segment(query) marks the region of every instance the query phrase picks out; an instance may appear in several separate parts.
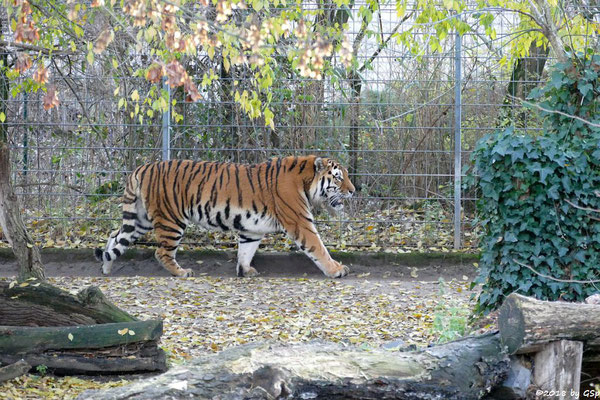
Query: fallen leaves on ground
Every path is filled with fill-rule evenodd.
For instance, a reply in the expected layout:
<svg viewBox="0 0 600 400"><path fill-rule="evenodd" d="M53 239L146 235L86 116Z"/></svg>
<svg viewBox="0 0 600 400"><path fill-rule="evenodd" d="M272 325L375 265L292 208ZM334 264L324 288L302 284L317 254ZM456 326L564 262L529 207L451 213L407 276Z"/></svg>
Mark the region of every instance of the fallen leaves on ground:
<svg viewBox="0 0 600 400"><path fill-rule="evenodd" d="M467 281L435 282L369 281L368 275L356 280L316 280L304 278L256 278L246 279L203 276L185 279L141 277L89 278L51 278L49 282L72 292L80 290L90 285L98 286L113 303L142 319L163 318L164 332L160 345L167 353L170 364L178 364L206 352L216 352L228 347L255 341L269 340L290 343L304 342L319 339L356 345L376 347L390 341L401 341L407 345L413 344L423 346L437 341L440 334L432 329L435 315L446 302L456 306L471 308ZM104 384L85 379L47 377L41 378L31 375L0 386L0 393L8 393L15 398L72 398L83 390ZM119 381L105 383L111 385L123 384Z"/></svg>
<svg viewBox="0 0 600 400"><path fill-rule="evenodd" d="M376 204L367 204L360 208L356 205L350 206L347 213L333 217L324 212L316 217L317 228L328 249L346 251L399 253L414 252L454 252L454 243L452 214L436 203L427 203L418 208L390 204L383 210ZM121 226L118 217L121 213L119 198L112 198L99 202L86 202L69 209L66 214L58 210L41 210L37 207L28 207L24 212L27 222L27 228L37 246L48 248L83 248L104 247L109 234ZM209 232L192 224L186 231L182 243L182 249L193 249L197 248L217 250L234 248L237 244L237 235L226 232ZM282 234L266 235L263 242L267 251L286 251L296 248L295 244ZM477 235L469 219L465 217L462 230L463 252L474 252L477 244ZM155 236L151 233L140 239L142 243L154 242ZM0 246L9 246L4 240ZM114 219L105 219L112 215Z"/></svg>

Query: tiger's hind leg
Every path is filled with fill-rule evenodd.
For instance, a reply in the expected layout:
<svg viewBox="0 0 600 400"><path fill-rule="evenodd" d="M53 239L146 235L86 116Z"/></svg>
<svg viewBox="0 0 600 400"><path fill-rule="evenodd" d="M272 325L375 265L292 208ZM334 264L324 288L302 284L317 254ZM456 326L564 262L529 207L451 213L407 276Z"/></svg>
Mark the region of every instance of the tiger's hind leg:
<svg viewBox="0 0 600 400"><path fill-rule="evenodd" d="M251 276L259 275L257 271L251 264L256 251L259 246L263 235L249 235L245 233L240 235L238 245L238 256L236 270L238 277Z"/></svg>
<svg viewBox="0 0 600 400"><path fill-rule="evenodd" d="M156 236L159 246L155 253L156 258L164 268L168 270L173 275L179 277L190 277L194 275L193 271L190 269L183 269L177 262L175 258L177 249L181 240L185 228L176 225L177 227L171 227L171 223L159 222L154 223Z"/></svg>
<svg viewBox="0 0 600 400"><path fill-rule="evenodd" d="M121 228L111 234L104 250L100 249L95 249L95 255L98 260L103 262L102 271L105 275L111 272L113 262L121 255L122 255L129 246L136 242L139 238L153 228L147 216L144 208L140 200L128 198L127 193L124 198L123 211L123 220Z"/></svg>

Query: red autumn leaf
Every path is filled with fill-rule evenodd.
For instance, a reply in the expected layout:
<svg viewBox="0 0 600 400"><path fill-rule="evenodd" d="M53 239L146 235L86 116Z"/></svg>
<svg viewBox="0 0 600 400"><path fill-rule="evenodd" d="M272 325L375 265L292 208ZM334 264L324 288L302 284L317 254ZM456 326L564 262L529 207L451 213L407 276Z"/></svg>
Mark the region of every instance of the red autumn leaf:
<svg viewBox="0 0 600 400"><path fill-rule="evenodd" d="M164 74L164 68L162 65L154 63L148 69L146 73L146 79L151 82L155 83L159 82Z"/></svg>
<svg viewBox="0 0 600 400"><path fill-rule="evenodd" d="M17 57L17 59L15 63L15 69L18 73L22 73L26 71L32 66L32 62L31 58L28 54L24 53L19 53Z"/></svg>
<svg viewBox="0 0 600 400"><path fill-rule="evenodd" d="M32 20L25 21L25 16L23 20L18 23L15 29L15 42L20 43L32 43L36 42L40 38L38 29L34 25Z"/></svg>
<svg viewBox="0 0 600 400"><path fill-rule="evenodd" d="M95 54L100 54L105 51L105 50L109 44L113 41L114 37L114 33L109 27L102 32L100 34L98 38L95 43L94 48L93 50Z"/></svg>
<svg viewBox="0 0 600 400"><path fill-rule="evenodd" d="M186 78L184 84L184 89L187 93L190 100L194 102L201 100L202 98L201 94L199 92L197 87L187 73L186 74Z"/></svg>
<svg viewBox="0 0 600 400"><path fill-rule="evenodd" d="M172 87L176 87L180 86L184 84L187 73L184 68L177 60L173 60L167 65L166 70L166 74L168 78L167 83Z"/></svg>
<svg viewBox="0 0 600 400"><path fill-rule="evenodd" d="M45 110L48 110L59 105L60 103L57 95L58 93L55 86L52 86L48 87L47 92L43 99L43 106Z"/></svg>
<svg viewBox="0 0 600 400"><path fill-rule="evenodd" d="M40 65L34 73L33 78L36 82L40 84L44 84L48 81L49 73L48 69L41 65Z"/></svg>

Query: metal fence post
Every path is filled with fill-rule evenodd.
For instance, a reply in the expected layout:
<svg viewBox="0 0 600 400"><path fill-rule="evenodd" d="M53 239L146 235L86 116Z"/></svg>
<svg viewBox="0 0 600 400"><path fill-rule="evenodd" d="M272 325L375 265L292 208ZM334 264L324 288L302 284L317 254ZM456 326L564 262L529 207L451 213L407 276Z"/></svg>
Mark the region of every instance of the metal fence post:
<svg viewBox="0 0 600 400"><path fill-rule="evenodd" d="M454 249L461 249L461 175L462 171L461 154L461 98L462 74L461 68L462 44L462 37L457 30L455 37L455 92L454 113L455 117L454 126L454 212Z"/></svg>
<svg viewBox="0 0 600 400"><path fill-rule="evenodd" d="M162 113L162 160L164 161L170 159L170 138L171 116L171 95L170 86L166 83L166 79L163 79L163 88L167 93L167 106L166 110Z"/></svg>

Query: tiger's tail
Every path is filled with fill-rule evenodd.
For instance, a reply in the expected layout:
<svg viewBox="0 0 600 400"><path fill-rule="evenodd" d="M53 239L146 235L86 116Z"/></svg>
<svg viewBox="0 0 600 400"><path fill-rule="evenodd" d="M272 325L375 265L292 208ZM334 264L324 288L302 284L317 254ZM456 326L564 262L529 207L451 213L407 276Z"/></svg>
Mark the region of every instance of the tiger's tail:
<svg viewBox="0 0 600 400"><path fill-rule="evenodd" d="M120 229L111 233L106 246L104 250L97 248L95 250L95 256L97 260L103 262L102 270L104 274L109 274L111 270L113 261L123 254L128 247L133 244L142 236L153 228L151 223L148 219L147 213L139 194L139 183L135 171L129 178L124 192L122 209L123 211L123 220Z"/></svg>

